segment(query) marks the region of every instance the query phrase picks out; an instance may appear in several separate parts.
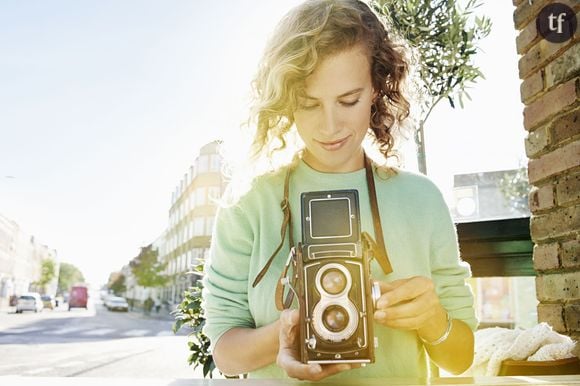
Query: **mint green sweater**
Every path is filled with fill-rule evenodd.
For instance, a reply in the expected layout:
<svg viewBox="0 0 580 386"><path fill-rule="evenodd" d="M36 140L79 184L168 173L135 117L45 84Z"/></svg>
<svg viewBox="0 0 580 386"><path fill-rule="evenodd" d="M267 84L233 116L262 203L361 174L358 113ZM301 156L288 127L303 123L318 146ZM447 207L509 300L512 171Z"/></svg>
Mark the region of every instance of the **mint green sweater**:
<svg viewBox="0 0 580 386"><path fill-rule="evenodd" d="M204 332L211 340L211 350L224 332L234 327L256 328L273 322L280 317L273 300L276 284L289 252L288 237L285 245L275 258L268 272L256 288L252 288L252 282L279 243L283 214L280 208L283 192L285 170L258 177L250 191L239 200L236 205L219 209L216 218L209 258L206 263L203 296L206 321ZM464 280L471 275L469 265L460 260L456 232L449 211L439 190L430 180L423 176L399 169L397 174L387 178L375 175L378 202L385 243L393 269L391 274L385 276L375 259L371 264L371 273L374 279L388 281L420 275L432 278L441 303L453 318L462 320L475 330L477 323L474 311L472 292ZM375 322L375 333L379 341L375 363L362 368L336 374L336 378L426 377L427 363L425 351L415 332L391 329ZM374 232L364 168L351 173L321 173L300 161L290 176L290 197L295 243L301 240L300 211L300 192L341 189L358 189L361 214L361 229L374 237ZM248 375L255 378L284 378L285 374L275 363ZM241 347L238 355L245 355Z"/></svg>

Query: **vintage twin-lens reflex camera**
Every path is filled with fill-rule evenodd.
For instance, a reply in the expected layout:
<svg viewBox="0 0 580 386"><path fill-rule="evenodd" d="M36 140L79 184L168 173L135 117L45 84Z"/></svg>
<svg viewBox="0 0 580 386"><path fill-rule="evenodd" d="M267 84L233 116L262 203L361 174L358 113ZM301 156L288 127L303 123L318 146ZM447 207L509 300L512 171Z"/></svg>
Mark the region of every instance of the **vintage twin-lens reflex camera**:
<svg viewBox="0 0 580 386"><path fill-rule="evenodd" d="M380 289L370 281L370 264L372 239L364 232L361 236L358 194L357 190L336 190L301 193L302 242L294 249L296 282L295 286L300 306L300 323L299 348L302 363L374 363L375 341L373 331L373 322L374 304L380 295Z"/></svg>

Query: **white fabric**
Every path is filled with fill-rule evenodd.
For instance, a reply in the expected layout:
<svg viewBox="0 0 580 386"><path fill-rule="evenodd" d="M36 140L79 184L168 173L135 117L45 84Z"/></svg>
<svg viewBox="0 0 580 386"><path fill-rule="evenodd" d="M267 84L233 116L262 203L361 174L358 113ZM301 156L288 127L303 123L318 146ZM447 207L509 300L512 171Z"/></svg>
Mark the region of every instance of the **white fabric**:
<svg viewBox="0 0 580 386"><path fill-rule="evenodd" d="M467 373L474 376L496 376L499 372L502 360L519 360L542 361L562 359L574 357L572 351L576 344L570 337L556 333L547 323L541 323L529 329L507 329L498 327L479 330L475 332L475 353L473 365Z"/></svg>

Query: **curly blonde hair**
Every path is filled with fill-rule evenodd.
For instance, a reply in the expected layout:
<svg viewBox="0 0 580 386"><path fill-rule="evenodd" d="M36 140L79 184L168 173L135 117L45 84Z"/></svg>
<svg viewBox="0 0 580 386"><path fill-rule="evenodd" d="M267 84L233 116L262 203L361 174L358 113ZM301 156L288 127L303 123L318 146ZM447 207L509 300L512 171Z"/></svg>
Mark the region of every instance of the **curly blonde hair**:
<svg viewBox="0 0 580 386"><path fill-rule="evenodd" d="M384 21L364 2L356 0L308 0L287 13L280 22L267 45L256 76L253 82L254 101L251 114L255 129L251 154L256 159L262 157L270 158L273 153L286 147L286 137L294 123L293 115L298 105L298 97L303 95L305 79L313 73L318 63L327 57L362 43L368 51L373 89L378 93L371 107L370 128L374 142L385 159L389 157L394 144L393 128L409 116L410 105L405 95L404 84L409 72L409 65L403 44L396 44L385 27Z"/></svg>

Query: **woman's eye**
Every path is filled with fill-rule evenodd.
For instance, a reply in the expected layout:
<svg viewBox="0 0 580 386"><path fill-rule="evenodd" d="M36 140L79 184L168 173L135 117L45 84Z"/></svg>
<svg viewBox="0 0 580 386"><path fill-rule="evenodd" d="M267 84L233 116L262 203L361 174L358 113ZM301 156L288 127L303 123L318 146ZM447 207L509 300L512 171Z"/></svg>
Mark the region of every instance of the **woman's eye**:
<svg viewBox="0 0 580 386"><path fill-rule="evenodd" d="M356 105L359 101L361 99L358 99L352 102L340 102L343 106L347 106L350 107Z"/></svg>
<svg viewBox="0 0 580 386"><path fill-rule="evenodd" d="M311 110L315 109L318 105L302 105L301 104L300 109L305 110Z"/></svg>

